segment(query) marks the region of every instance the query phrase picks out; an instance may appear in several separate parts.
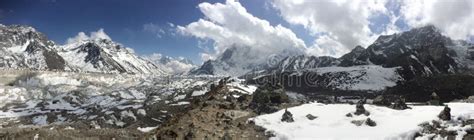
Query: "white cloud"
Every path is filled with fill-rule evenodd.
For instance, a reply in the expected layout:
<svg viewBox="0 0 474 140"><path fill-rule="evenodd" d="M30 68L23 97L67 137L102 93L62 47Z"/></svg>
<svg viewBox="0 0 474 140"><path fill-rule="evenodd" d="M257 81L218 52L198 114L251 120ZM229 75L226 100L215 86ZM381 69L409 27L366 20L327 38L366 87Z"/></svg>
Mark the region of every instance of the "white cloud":
<svg viewBox="0 0 474 140"><path fill-rule="evenodd" d="M205 16L205 17L189 24L185 26L177 26L179 32L185 35L193 36L202 39L209 39L214 41L214 53L212 54L206 53L201 55L203 59L214 58L228 48L237 46L239 48L246 47L250 47L251 51L260 56L249 56L247 62L252 63L258 63L264 61L269 55L286 51L291 52L302 52L305 48L304 42L300 39L290 30L280 25L272 26L268 21L260 19L250 14L239 2L232 0L227 0L225 4L219 3L211 4L206 2L199 4L198 7Z"/></svg>
<svg viewBox="0 0 474 140"><path fill-rule="evenodd" d="M342 56L346 51L347 53L348 49L344 47L344 45L337 41L326 35L323 35L316 39L314 43L314 46L309 47L306 52L307 52L307 54L319 56Z"/></svg>
<svg viewBox="0 0 474 140"><path fill-rule="evenodd" d="M199 4L198 8L206 16L185 26L176 26L179 33L196 37L205 40L213 40L214 52L206 51L200 54L203 60L214 59L225 50L233 46L243 46L250 47L250 52L254 52L263 59L267 56L288 50L319 56L331 56L338 57L348 52L357 45L367 47L380 35L397 33L407 28L399 26L397 22L405 22L411 28L429 24L435 25L451 37L455 39L465 39L474 36L474 16L473 1L467 0L450 1L438 0L334 0L330 1L324 0L274 0L264 3L270 5L279 12L280 16L290 24L304 26L316 40L309 47L289 29L279 25L272 25L267 21L251 15L238 1L228 0L224 3L211 4L206 2ZM377 16L388 17L388 21L383 21L385 25L379 25L374 20L379 20ZM380 26L381 31L371 31L371 25ZM252 62L261 60L251 60L252 56L245 56Z"/></svg>
<svg viewBox="0 0 474 140"><path fill-rule="evenodd" d="M91 32L90 37L92 39L102 39L111 40L111 38L106 34L102 28L100 29L99 30L95 32Z"/></svg>
<svg viewBox="0 0 474 140"><path fill-rule="evenodd" d="M101 27L98 31L92 32L91 31L90 36L87 35L83 32L79 32L75 37L69 38L68 38L66 43L69 44L70 44L87 40L93 40L102 39L111 40L111 38L106 34L102 28Z"/></svg>
<svg viewBox="0 0 474 140"><path fill-rule="evenodd" d="M214 59L215 58L211 55L207 53L201 53L199 54L200 56L202 61L204 62L208 60Z"/></svg>
<svg viewBox="0 0 474 140"><path fill-rule="evenodd" d="M145 31L153 34L158 38L162 38L162 36L166 33L159 25L151 23L147 23L149 24L144 24L143 27L143 31Z"/></svg>
<svg viewBox="0 0 474 140"><path fill-rule="evenodd" d="M170 22L167 22L168 26L173 27L174 29L175 26L176 25Z"/></svg>
<svg viewBox="0 0 474 140"><path fill-rule="evenodd" d="M320 0L273 0L273 7L280 12L280 14L285 20L291 24L303 25L307 30L308 28L317 39L314 45L310 48L310 52L316 55L322 55L339 56L357 45L367 46L375 40L378 35L374 34L369 28L369 18L376 14L381 14L390 15L385 7L386 0L373 0L369 1L365 0L336 0L332 1Z"/></svg>
<svg viewBox="0 0 474 140"><path fill-rule="evenodd" d="M450 37L454 39L467 39L471 36L474 36L474 2L471 0L457 0L453 1L441 0L403 0L401 7L401 13L402 17L410 27L415 27L422 26L428 24L432 24L439 28Z"/></svg>

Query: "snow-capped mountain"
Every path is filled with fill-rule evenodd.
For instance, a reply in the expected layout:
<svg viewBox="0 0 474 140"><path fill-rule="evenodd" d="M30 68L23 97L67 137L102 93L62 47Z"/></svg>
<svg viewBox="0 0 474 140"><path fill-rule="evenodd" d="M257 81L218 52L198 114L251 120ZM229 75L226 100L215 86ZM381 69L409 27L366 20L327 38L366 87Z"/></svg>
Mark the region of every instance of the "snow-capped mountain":
<svg viewBox="0 0 474 140"><path fill-rule="evenodd" d="M82 40L78 42L75 42L64 45L59 53L66 61L70 63L71 67L76 70L82 71L93 72L100 72L109 73L113 72L120 73L140 73L149 74L154 73L161 74L165 73L156 65L135 55L133 50L122 46L122 45L107 39L90 39L88 40Z"/></svg>
<svg viewBox="0 0 474 140"><path fill-rule="evenodd" d="M32 27L20 25L0 25L0 53L2 57L0 57L0 68L24 69L43 70L57 70L66 71L89 72L122 73L161 74L165 73L161 68L154 64L135 55L133 50L129 49L118 43L114 42L109 38L89 38L71 41L64 45L57 45L52 41L47 39L45 35L37 31Z"/></svg>
<svg viewBox="0 0 474 140"><path fill-rule="evenodd" d="M362 65L379 65L385 67L402 67L401 72L407 79L416 76L429 76L435 74L442 74L462 72L469 68L473 68L474 44L467 43L466 41L452 41L449 37L443 36L439 30L431 25L422 27L401 33L390 35L381 36L372 44L366 48L359 46L355 47L352 51L339 58L334 58L325 56L321 57L309 56L299 55L301 56L290 56L284 59L274 67L266 70L266 73L289 71L295 71L321 67L336 66L348 67Z"/></svg>
<svg viewBox="0 0 474 140"><path fill-rule="evenodd" d="M241 61L237 58L242 58L250 49L243 47L242 48L244 49L240 49L236 47L233 47L226 49L217 59L213 60L209 60L203 63L204 64L197 69L191 71L190 73L193 74L202 75L200 74L209 75L237 75L245 73L245 71L249 71L253 69L255 67L251 67L245 64L247 63L243 61ZM235 61L238 60L240 61Z"/></svg>
<svg viewBox="0 0 474 140"><path fill-rule="evenodd" d="M190 73L200 75L200 74L209 75L239 76L243 75L249 72L256 71L273 68L278 62L285 58L289 56L294 56L302 53L298 49L290 50L283 50L277 54L267 55L266 54L265 50L253 50L247 46L235 46L228 48L215 59L206 61L200 67L196 69L191 71Z"/></svg>
<svg viewBox="0 0 474 140"><path fill-rule="evenodd" d="M332 57L326 56L319 57L313 56L301 55L297 55L299 56L295 56L287 57L285 58L276 65L269 69L273 72L274 72L295 71L300 70L316 68L321 67L335 66L339 64L341 62L337 59Z"/></svg>
<svg viewBox="0 0 474 140"><path fill-rule="evenodd" d="M6 26L0 24L0 55L3 57L0 57L0 68L13 68L18 69L25 68L39 70L69 70L68 66L64 59L59 55L52 41L48 40L44 34L37 32L34 28L26 26L14 25Z"/></svg>
<svg viewBox="0 0 474 140"><path fill-rule="evenodd" d="M192 69L197 67L191 60L183 57L178 57L174 58L169 56L162 56L164 55L157 53L153 53L155 54L147 55L143 56L143 58L153 63L158 66L164 71L171 74L185 74L189 72Z"/></svg>
<svg viewBox="0 0 474 140"><path fill-rule="evenodd" d="M372 64L376 65L380 65L384 67L394 67L401 66L403 69L401 73L406 78L410 78L418 76L429 76L439 74L456 73L461 72L471 65L472 60L468 59L467 50L474 45L467 43L464 41L452 41L449 37L443 36L439 30L431 25L413 29L406 32L385 36L381 36L371 45L364 50L360 49L356 49L340 58L341 62L340 66L368 65Z"/></svg>
<svg viewBox="0 0 474 140"><path fill-rule="evenodd" d="M394 86L397 82L410 80L419 77L428 77L443 74L454 74L470 72L472 73L474 65L474 45L463 41L453 41L449 37L443 36L439 30L431 25L417 28L404 32L391 35L381 36L372 44L365 48L358 46L348 53L339 58L307 56L303 55L291 56L283 59L273 67L263 70L253 71L245 75L246 78L256 77L256 79L271 77L281 80L287 80L293 78L293 83L288 84L288 87L294 86L296 81L301 82L307 82L308 78L312 81L318 82L317 86L312 86L308 85L302 86L312 90L315 88L332 89L340 89L359 90L353 87L359 83L377 83L377 81L366 81L369 79L379 80L380 83L391 83L371 88L364 88L361 90L380 90L389 85ZM321 69L326 70L321 73Z"/></svg>

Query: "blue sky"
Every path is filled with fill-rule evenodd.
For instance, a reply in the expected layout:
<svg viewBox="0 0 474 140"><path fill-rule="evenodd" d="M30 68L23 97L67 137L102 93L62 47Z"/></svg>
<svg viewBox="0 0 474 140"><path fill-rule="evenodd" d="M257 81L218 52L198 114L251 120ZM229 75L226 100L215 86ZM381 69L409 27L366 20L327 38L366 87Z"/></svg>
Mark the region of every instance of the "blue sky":
<svg viewBox="0 0 474 140"><path fill-rule="evenodd" d="M191 37L172 34L173 28L169 26L169 22L175 25L185 25L198 19L203 16L197 7L198 3L205 2L213 3L225 1L221 0L131 0L45 0L2 0L0 3L1 15L0 24L21 24L30 25L47 35L49 39L53 40L59 44L65 43L68 38L73 37L79 32L84 32L88 33L103 28L106 33L115 41L134 49L137 54L144 55L154 53L160 53L174 57L181 56L187 57L198 63L201 63L198 52L203 51L197 47L198 39ZM253 14L258 17L267 19L272 23L277 24L286 23L277 15L275 11L265 7L265 1L256 0L242 0L241 3ZM147 24L152 24L163 29L166 32L158 38L154 33L145 31L143 26ZM296 30L305 31L300 27L295 26ZM307 36L305 38L311 41L311 37ZM212 45L211 42L206 45Z"/></svg>
<svg viewBox="0 0 474 140"><path fill-rule="evenodd" d="M145 55L153 53L159 53L173 57L182 56L189 58L196 63L202 63L201 52L212 53L214 45L215 38L210 37L204 38L207 42L200 40L196 32L188 32L192 35L183 35L176 32L176 26L186 26L201 19L208 20L214 22L210 17L206 17L198 5L204 2L212 4L221 3L226 4L225 0L102 0L1 0L0 5L0 24L23 24L30 25L42 32L59 44L65 43L68 38L76 36L78 32L92 32L102 28L113 40L133 49L140 55ZM366 26L371 30L367 33L360 35L366 38L349 37L332 28L339 28L318 20L318 17L312 17L317 11L318 6L326 7L327 2L306 1L296 7L284 5L295 1L275 0L239 0L239 4L246 9L248 13L255 17L269 22L271 27L282 26L292 31L298 39L303 41L305 47L318 47L321 51L315 51L316 55L326 53L337 52L342 53L363 42L351 42L346 40L372 40L375 36L395 30L389 27L390 21L410 11L400 11L400 1L389 0L382 5L389 12L369 11L370 15L366 17L368 22L363 25L360 30L353 30L354 34L364 32L362 28ZM396 31L408 30L412 26L421 23L438 22L419 20L430 14L430 10L423 13L416 13L423 17L405 18L398 18L393 25ZM346 15L337 15L333 21L347 22L347 26L358 26L357 21ZM315 4L300 15L293 15L306 5L310 5ZM342 6L337 6L333 11L326 11L337 13L344 10ZM293 16L303 20L294 21ZM469 14L466 18L473 18ZM218 7L216 4L210 7ZM327 48L331 51L323 51ZM369 9L374 7L363 7ZM416 9L421 7L412 7Z"/></svg>

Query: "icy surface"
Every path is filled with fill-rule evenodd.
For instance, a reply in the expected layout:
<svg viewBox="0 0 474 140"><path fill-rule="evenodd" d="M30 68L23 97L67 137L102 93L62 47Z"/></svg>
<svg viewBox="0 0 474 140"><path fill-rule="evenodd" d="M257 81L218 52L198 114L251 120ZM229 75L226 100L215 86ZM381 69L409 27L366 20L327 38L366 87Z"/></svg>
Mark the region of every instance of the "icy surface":
<svg viewBox="0 0 474 140"><path fill-rule="evenodd" d="M253 118L256 124L265 128L269 131L274 132L276 136L271 139L313 139L336 140L377 140L390 139L403 140L413 138L414 134L420 130L419 124L433 120L437 120L437 116L444 106L410 106L414 109L400 110L394 110L389 108L370 105L365 105L366 110L370 112L369 118L378 123L374 128L366 125L356 126L350 122L353 120L364 120L368 117L364 115L351 117L347 117L344 115L355 111L355 105L341 104L332 104L310 103L288 109L293 115L295 122L291 123L281 122L280 120L285 110L281 110L275 113L260 116ZM460 117L468 119L474 119L474 104L466 103L448 103L453 119ZM308 113L319 117L314 120L310 120L305 117ZM458 130L463 128L452 128Z"/></svg>

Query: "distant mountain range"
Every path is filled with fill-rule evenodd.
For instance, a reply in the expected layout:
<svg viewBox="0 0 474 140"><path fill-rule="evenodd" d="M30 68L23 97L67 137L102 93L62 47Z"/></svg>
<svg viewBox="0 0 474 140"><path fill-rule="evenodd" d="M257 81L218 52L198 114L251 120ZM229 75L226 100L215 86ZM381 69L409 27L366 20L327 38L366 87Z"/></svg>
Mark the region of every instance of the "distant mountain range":
<svg viewBox="0 0 474 140"><path fill-rule="evenodd" d="M57 45L52 41L47 39L45 35L37 31L32 27L20 25L0 25L0 58L0 68L21 69L46 70L68 71L79 72L119 73L148 74L173 74L173 72L165 65L175 61L171 59L161 61L154 63L147 59L145 59L134 54L133 50L126 47L109 39L92 39L78 40L62 45ZM179 62L188 65L192 65L189 60L179 60Z"/></svg>
<svg viewBox="0 0 474 140"><path fill-rule="evenodd" d="M380 36L374 43L365 48L361 46L357 46L350 52L339 58L324 56L319 57L303 55L295 55L284 57L274 64L264 63L253 67L234 65L239 62L229 62L233 56L236 49L232 48L225 51L221 56L214 60L210 60L206 62L202 66L190 73L199 74L215 74L226 75L226 71L234 69L243 69L245 74L254 73L265 74L286 72L304 70L323 67L346 67L362 65L377 65L388 68L397 67L401 67L400 74L407 80L419 75L427 76L441 74L457 73L471 71L474 67L474 45L465 41L458 40L454 41L447 37L442 35L440 31L435 27L431 25L427 25L404 32L391 35ZM231 75L234 73L229 73L227 75Z"/></svg>
<svg viewBox="0 0 474 140"><path fill-rule="evenodd" d="M93 39L79 40L62 45L57 45L43 34L28 26L16 25L0 25L0 68L47 70L53 70L83 72L124 73L157 74L186 74L197 75L203 74L240 76L245 75L261 75L308 70L324 67L348 67L364 65L375 65L385 68L401 67L396 71L405 80L420 76L427 76L440 74L461 73L470 73L474 67L474 45L465 41L453 40L445 36L435 27L430 25L391 35L380 36L375 42L367 47L357 46L350 52L339 58L324 56L319 57L303 55L295 53L285 53L272 56L261 56L270 60L259 62L250 62L246 60L252 52L248 47L232 47L226 50L215 59L204 62L201 66L196 66L189 59L164 56L160 54L154 54L141 57L134 54L133 50L126 47L109 39Z"/></svg>

